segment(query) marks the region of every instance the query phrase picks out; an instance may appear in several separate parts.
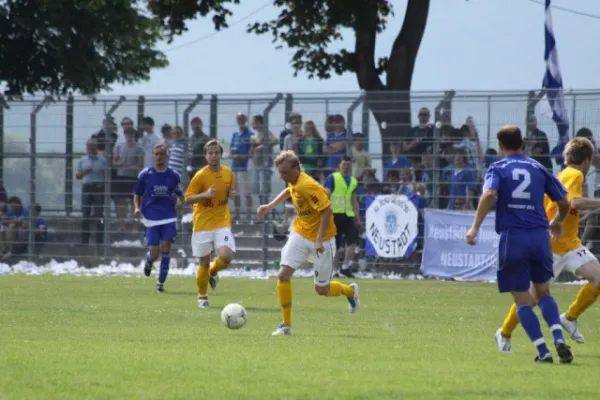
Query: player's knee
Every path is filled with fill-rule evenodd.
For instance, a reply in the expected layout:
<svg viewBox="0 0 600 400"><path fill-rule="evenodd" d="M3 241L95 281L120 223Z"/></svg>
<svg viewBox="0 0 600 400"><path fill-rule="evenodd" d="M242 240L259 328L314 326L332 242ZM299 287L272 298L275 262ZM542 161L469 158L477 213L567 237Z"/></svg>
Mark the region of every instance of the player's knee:
<svg viewBox="0 0 600 400"><path fill-rule="evenodd" d="M150 257L152 261L156 261L158 259L160 252L158 246L153 246L149 248L149 251Z"/></svg>
<svg viewBox="0 0 600 400"><path fill-rule="evenodd" d="M325 286L321 286L315 285L315 290L318 295L325 296L328 294L329 290L329 285Z"/></svg>
<svg viewBox="0 0 600 400"><path fill-rule="evenodd" d="M278 273L278 280L281 282L285 282L290 281L291 278L294 270L290 267L283 265L282 265Z"/></svg>
<svg viewBox="0 0 600 400"><path fill-rule="evenodd" d="M232 262L233 256L233 252L228 248L221 248L217 253L219 258L224 262L228 264Z"/></svg>

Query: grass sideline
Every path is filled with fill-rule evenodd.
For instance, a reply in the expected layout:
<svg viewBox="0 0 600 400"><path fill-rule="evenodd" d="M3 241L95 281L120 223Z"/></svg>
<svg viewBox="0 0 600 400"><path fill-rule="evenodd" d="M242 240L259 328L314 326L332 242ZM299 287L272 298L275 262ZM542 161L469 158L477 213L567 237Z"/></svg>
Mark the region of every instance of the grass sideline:
<svg viewBox="0 0 600 400"><path fill-rule="evenodd" d="M154 279L115 277L101 277L0 275L0 399L303 399L535 399L596 398L599 392L594 377L600 373L600 311L594 306L582 317L581 328L586 338L585 346L569 341L576 357L572 365L534 365L535 350L520 327L514 336L512 354L498 354L493 336L510 304L508 295L498 295L494 284L431 281L360 280L362 308L358 314L350 315L344 298L321 298L313 293L311 279L295 279L293 309L294 337L270 337L280 320L274 280L222 279L217 292L210 297L212 309L196 309L194 278L174 277L167 282L168 295L154 294ZM220 322L220 309L232 301L242 303L249 312L249 323L239 331L228 331ZM562 310L567 307L580 287L557 284L552 288ZM552 341L547 326L543 327L547 340Z"/></svg>

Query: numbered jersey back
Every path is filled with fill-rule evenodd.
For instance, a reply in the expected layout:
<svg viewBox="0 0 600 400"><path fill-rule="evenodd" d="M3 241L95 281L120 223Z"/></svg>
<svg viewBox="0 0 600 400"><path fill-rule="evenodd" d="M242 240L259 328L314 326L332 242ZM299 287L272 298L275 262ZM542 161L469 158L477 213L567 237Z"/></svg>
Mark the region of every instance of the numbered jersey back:
<svg viewBox="0 0 600 400"><path fill-rule="evenodd" d="M521 155L511 155L491 165L486 175L484 190L490 188L496 190L498 194L496 208L496 229L497 233L510 228L520 228L524 229L547 228L548 222L544 206L544 197L546 193L554 202L566 196L566 191L560 182L540 164L531 158Z"/></svg>

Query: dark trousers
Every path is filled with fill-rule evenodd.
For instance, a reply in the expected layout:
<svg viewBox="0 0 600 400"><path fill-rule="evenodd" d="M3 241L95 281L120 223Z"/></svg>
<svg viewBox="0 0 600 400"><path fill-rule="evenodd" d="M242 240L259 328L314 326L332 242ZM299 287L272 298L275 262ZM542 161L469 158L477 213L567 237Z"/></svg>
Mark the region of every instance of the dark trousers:
<svg viewBox="0 0 600 400"><path fill-rule="evenodd" d="M82 185L82 220L81 224L82 236L82 244L88 244L90 237L90 224L95 220L96 228L96 241L99 245L103 243L103 223L104 189L104 184L90 183Z"/></svg>

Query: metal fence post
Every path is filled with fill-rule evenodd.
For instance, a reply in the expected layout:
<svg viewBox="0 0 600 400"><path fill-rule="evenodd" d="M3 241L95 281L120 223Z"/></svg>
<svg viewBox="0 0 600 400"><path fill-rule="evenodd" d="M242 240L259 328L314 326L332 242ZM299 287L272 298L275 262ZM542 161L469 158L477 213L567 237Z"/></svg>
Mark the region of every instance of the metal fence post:
<svg viewBox="0 0 600 400"><path fill-rule="evenodd" d="M125 96L120 96L120 98L107 110L103 126L104 138L104 157L106 161L107 168L105 170L104 201L103 230L104 243L103 248L103 258L106 259L109 255L111 235L110 227L111 223L111 203L112 166L112 152L113 152L111 136L112 123L111 125L108 120L112 120L112 115L126 99Z"/></svg>
<svg viewBox="0 0 600 400"><path fill-rule="evenodd" d="M31 263L31 257L33 253L35 241L34 234L35 219L33 207L36 203L36 161L37 145L37 115L43 107L47 106L54 99L50 96L46 96L33 110L30 115L30 183L29 216L28 239L28 259Z"/></svg>
<svg viewBox="0 0 600 400"><path fill-rule="evenodd" d="M66 105L66 129L65 136L66 134L65 149L65 195L64 199L65 205L65 211L68 217L73 211L73 168L74 138L74 97L69 94Z"/></svg>
<svg viewBox="0 0 600 400"><path fill-rule="evenodd" d="M144 96L140 96L138 97L137 108L137 127L138 131L140 126L144 117L145 111L145 98Z"/></svg>
<svg viewBox="0 0 600 400"><path fill-rule="evenodd" d="M293 103L294 103L292 94L288 93L287 95L286 93L285 104L285 112L284 110L285 116L284 114L285 119L283 122L284 127L288 121L289 123L289 116L293 111Z"/></svg>
<svg viewBox="0 0 600 400"><path fill-rule="evenodd" d="M192 111L203 99L203 95L198 94L195 99L188 104L183 113L183 118L182 125L183 123L184 141L184 168L182 172L182 182L183 190L185 193L185 188L189 179L189 171L191 171L189 163L189 116ZM189 239L182 234L179 235L181 242L181 246L184 247L186 242ZM183 224L181 221L178 229L183 232Z"/></svg>
<svg viewBox="0 0 600 400"><path fill-rule="evenodd" d="M571 122L571 128L572 132L571 137L575 137L576 131L576 125L575 121L576 115L576 103L577 95L574 93L572 93L573 99L572 113Z"/></svg>
<svg viewBox="0 0 600 400"><path fill-rule="evenodd" d="M263 131L262 146L263 158L266 162L270 148L269 143L270 139L269 130L269 114L279 101L284 97L282 93L278 93L265 108L263 112ZM269 226L268 219L266 216L263 220L263 270L267 270L269 263L269 253L268 249L269 231ZM253 173L262 173L265 171L256 171L256 166ZM264 193L263 197L269 197L269 193ZM261 179L265 179L265 175L263 174Z"/></svg>
<svg viewBox="0 0 600 400"><path fill-rule="evenodd" d="M217 124L218 124L218 95L211 95L210 105L209 132L209 136L213 139L217 139L218 128Z"/></svg>
<svg viewBox="0 0 600 400"><path fill-rule="evenodd" d="M354 114L355 109L365 102L365 94L363 91L360 96L353 101L347 110L346 125L346 129L349 136L347 139L347 148L346 150L347 154L351 154L352 144L353 143L352 138L354 131L352 127L353 126Z"/></svg>
<svg viewBox="0 0 600 400"><path fill-rule="evenodd" d="M0 95L0 155L3 155L0 159L0 182L4 182L4 173L3 175L4 169L3 167L4 163L4 129L5 125L4 116L4 109L10 109L3 95Z"/></svg>
<svg viewBox="0 0 600 400"><path fill-rule="evenodd" d="M369 152L370 122L370 112L368 104L366 101L363 101L362 106L362 134L363 134L365 138L364 143L366 147L365 150Z"/></svg>
<svg viewBox="0 0 600 400"><path fill-rule="evenodd" d="M487 134L486 149L490 148L491 134L491 111L492 113L491 106L492 98L491 96L487 96Z"/></svg>

